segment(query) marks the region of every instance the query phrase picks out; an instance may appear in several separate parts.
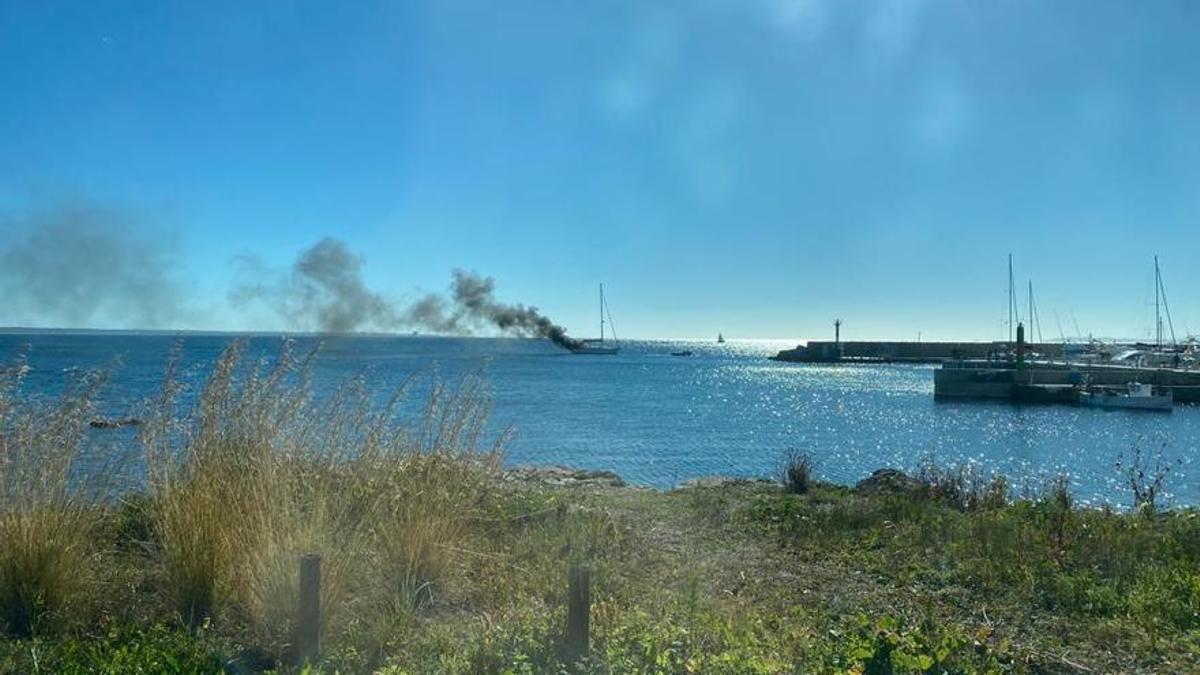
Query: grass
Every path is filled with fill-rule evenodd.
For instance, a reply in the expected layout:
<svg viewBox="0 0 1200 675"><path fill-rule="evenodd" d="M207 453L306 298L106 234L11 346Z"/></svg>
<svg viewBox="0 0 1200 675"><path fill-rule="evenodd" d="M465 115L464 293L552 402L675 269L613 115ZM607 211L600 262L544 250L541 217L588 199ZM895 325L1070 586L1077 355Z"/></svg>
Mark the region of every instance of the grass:
<svg viewBox="0 0 1200 675"><path fill-rule="evenodd" d="M351 382L329 401L315 403L306 388L308 357L297 361L286 349L275 362L243 367L239 344L222 354L198 401L179 430L166 431L174 405L166 397L160 407L166 412L147 427L146 440L152 529L169 604L184 624L194 627L223 616L242 623L272 649L286 656L298 587L297 558L306 552L322 555L322 603L330 627L357 621L381 624L421 606L451 573L452 551L461 546L481 481L497 469L498 451L478 448L486 401L479 379L469 376L454 390L434 381L423 409L410 425L397 420L404 389L377 406L360 379Z"/></svg>
<svg viewBox="0 0 1200 675"><path fill-rule="evenodd" d="M994 509L1002 507L1008 503L1010 488L1007 478L1000 474L989 477L983 476L976 465L968 463L947 467L938 464L934 456L927 456L921 461L916 474L916 479L921 488L922 496L930 499L947 501L959 510Z"/></svg>
<svg viewBox="0 0 1200 675"><path fill-rule="evenodd" d="M310 395L311 355L284 351L269 361L251 361L236 344L215 363L203 389L191 393L169 372L141 430L147 473L143 488L117 497L102 474L82 475L83 433L100 376L80 375L57 400L43 402L21 394L19 370L10 370L0 392L0 538L0 672L300 672L291 646L300 554L322 554L323 652L309 672L462 673L777 673L781 672L926 673L1189 671L1200 669L1200 515L1193 509L1138 508L1129 512L1076 507L1064 478L1016 498L1004 479L925 461L911 478L894 478L882 487L853 489L815 480L807 456L794 456L785 484L739 482L667 492L617 487L553 487L503 481L498 466L503 439L485 439L486 389L476 376L451 385L417 377L382 401L360 377L323 400ZM593 569L592 653L575 663L561 651L568 566L578 561Z"/></svg>
<svg viewBox="0 0 1200 675"><path fill-rule="evenodd" d="M77 478L72 472L80 452L86 421L91 415L93 398L103 379L96 373L73 375L61 397L49 401L28 399L19 394L25 370L21 363L0 375L0 566L0 632L20 638L40 634L55 624L68 622L73 611L87 599L86 589L93 575L91 533L99 523L103 486L93 481Z"/></svg>
<svg viewBox="0 0 1200 675"><path fill-rule="evenodd" d="M1200 652L1200 520L1192 509L1150 516L1099 509L1075 509L1061 482L1054 482L1043 494L1002 505L983 499L961 500L958 492L931 491L930 496L878 495L865 499L842 489L829 488L806 502L774 495L759 495L753 508L754 519L787 547L805 554L852 561L857 570L891 588L905 588L935 603L918 611L947 623L967 609L1017 629L1007 639L1026 641L1033 654L1047 638L1040 630L1060 632L1084 651L1104 655L1117 642L1129 653L1182 659L1194 665ZM1063 647L1050 641L1045 651Z"/></svg>
<svg viewBox="0 0 1200 675"><path fill-rule="evenodd" d="M162 394L149 412L141 437L147 469L144 492L125 496L122 507L99 485L108 477L105 469L83 471L78 463L100 376L82 375L55 402L38 401L21 393L21 368L5 369L0 407L0 629L17 638L70 636L73 618L84 628L125 613L105 603L115 590L131 593L136 616L119 617L197 630L216 624L248 637L260 649L286 663L297 594L299 555L315 551L323 557L322 603L330 632L347 625L380 627L427 604L450 578L484 481L497 470L499 445L480 446L487 401L482 382L474 375L451 387L437 381L412 381L381 403L359 378L349 382L327 401L312 398L308 385L312 354L298 357L286 346L273 361L248 362L238 342L218 358L202 390L185 404L186 391L174 376L177 360L169 365ZM409 386L427 389L425 405L400 414Z"/></svg>

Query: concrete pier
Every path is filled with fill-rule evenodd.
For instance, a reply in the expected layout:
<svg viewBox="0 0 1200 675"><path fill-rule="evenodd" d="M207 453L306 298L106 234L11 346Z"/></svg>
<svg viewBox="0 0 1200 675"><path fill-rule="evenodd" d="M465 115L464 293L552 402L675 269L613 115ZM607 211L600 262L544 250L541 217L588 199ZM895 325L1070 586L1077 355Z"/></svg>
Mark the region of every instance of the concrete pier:
<svg viewBox="0 0 1200 675"><path fill-rule="evenodd" d="M880 362L938 363L960 359L985 359L996 354L1003 354L1012 347L1007 342L932 342L910 341L811 341L793 349L781 351L771 359L779 361L820 363L855 362ZM1062 357L1062 345L1057 343L1035 343L1026 345L1027 349L1043 358L1053 359Z"/></svg>
<svg viewBox="0 0 1200 675"><path fill-rule="evenodd" d="M1134 381L1152 384L1172 391L1176 403L1200 403L1200 371L1162 368L1144 368L1107 364L1083 364L1041 361L1031 361L1020 367L1010 362L967 360L946 363L934 373L934 395L940 398L982 398L1020 400L1022 391L1034 386L1049 388L1076 385L1085 381L1093 385L1108 386L1122 386Z"/></svg>

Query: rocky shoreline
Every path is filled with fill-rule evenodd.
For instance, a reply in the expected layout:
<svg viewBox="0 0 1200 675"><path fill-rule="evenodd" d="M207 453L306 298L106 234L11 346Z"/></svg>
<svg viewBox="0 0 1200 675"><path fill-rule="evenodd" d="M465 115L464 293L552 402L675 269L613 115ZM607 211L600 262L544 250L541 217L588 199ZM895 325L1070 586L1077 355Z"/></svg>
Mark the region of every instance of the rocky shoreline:
<svg viewBox="0 0 1200 675"><path fill-rule="evenodd" d="M565 465L550 464L546 465L519 465L502 471L502 479L506 482L524 484L535 484L553 487L584 488L628 488L656 490L651 487L630 485L617 473L611 470L574 468ZM903 493L920 489L920 482L899 469L891 468L881 468L857 482L852 488L855 493ZM777 480L760 477L746 477L719 475L708 475L687 479L666 490L706 489L769 484L779 484Z"/></svg>
<svg viewBox="0 0 1200 675"><path fill-rule="evenodd" d="M507 482L529 484L539 484L557 487L627 487L624 481L616 472L604 470L578 469L561 465L520 465L503 471L502 478Z"/></svg>

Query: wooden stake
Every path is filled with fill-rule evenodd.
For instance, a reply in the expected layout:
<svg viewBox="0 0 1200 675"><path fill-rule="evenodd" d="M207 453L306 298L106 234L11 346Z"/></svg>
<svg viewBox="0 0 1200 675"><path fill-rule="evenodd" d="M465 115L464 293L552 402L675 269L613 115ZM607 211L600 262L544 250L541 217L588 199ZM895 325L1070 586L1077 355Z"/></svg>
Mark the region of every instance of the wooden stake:
<svg viewBox="0 0 1200 675"><path fill-rule="evenodd" d="M568 601L565 642L566 650L571 658L576 659L587 655L590 648L589 622L590 616L590 569L583 565L571 565L568 570Z"/></svg>
<svg viewBox="0 0 1200 675"><path fill-rule="evenodd" d="M301 555L300 567L299 609L298 614L296 642L297 660L298 664L303 664L317 659L320 652L320 606L321 560L319 555L313 554Z"/></svg>

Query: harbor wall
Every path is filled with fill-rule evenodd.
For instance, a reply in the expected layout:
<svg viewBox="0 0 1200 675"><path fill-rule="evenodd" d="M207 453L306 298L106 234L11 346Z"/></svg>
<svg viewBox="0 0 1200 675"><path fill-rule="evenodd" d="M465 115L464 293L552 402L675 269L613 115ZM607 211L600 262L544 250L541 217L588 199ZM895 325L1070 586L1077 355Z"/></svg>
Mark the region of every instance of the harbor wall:
<svg viewBox="0 0 1200 675"><path fill-rule="evenodd" d="M935 363L955 359L967 359L986 358L993 354L1003 353L1011 348L1009 343L996 341L990 342L858 341L837 342L831 341L811 341L793 349L780 351L773 359L778 361L809 362L865 361L884 362L916 362ZM1062 358L1062 345L1057 343L1036 343L1027 345L1027 349L1047 358Z"/></svg>
<svg viewBox="0 0 1200 675"><path fill-rule="evenodd" d="M1025 368L989 367L987 363L969 364L947 364L934 372L934 395L940 398L979 398L1014 399L1014 385L1037 385L1066 386L1077 384L1082 376L1091 384L1105 386L1123 386L1134 381L1153 384L1172 390L1176 403L1200 403L1200 371L1188 370L1141 368L1099 364L1094 365L1034 362Z"/></svg>

